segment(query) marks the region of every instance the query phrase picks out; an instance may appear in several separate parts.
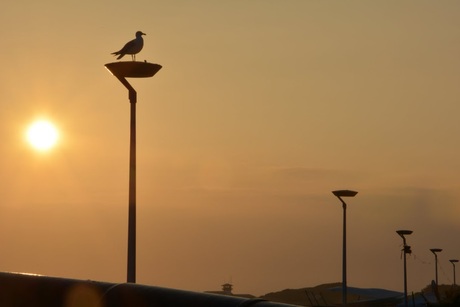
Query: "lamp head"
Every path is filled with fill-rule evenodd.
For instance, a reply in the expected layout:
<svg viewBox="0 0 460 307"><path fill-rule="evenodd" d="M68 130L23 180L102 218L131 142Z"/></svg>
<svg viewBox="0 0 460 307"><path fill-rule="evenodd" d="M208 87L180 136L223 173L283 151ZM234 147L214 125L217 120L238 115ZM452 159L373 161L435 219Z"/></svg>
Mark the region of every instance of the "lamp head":
<svg viewBox="0 0 460 307"><path fill-rule="evenodd" d="M431 251L431 252L436 255L437 252L441 252L443 250L439 248L433 248L429 250Z"/></svg>
<svg viewBox="0 0 460 307"><path fill-rule="evenodd" d="M409 230L397 230L397 232L396 230L397 234L404 238L405 235L409 235L413 233L413 231Z"/></svg>
<svg viewBox="0 0 460 307"><path fill-rule="evenodd" d="M452 260L448 260L453 264L454 264L460 261L457 259L450 259Z"/></svg>
<svg viewBox="0 0 460 307"><path fill-rule="evenodd" d="M106 69L110 71L112 74L118 78L145 78L154 76L162 67L161 65L145 62L126 61L128 62L116 62L105 64Z"/></svg>
<svg viewBox="0 0 460 307"><path fill-rule="evenodd" d="M353 197L358 193L357 191L345 190L335 190L337 191L332 191L332 192L335 196L340 198L341 197Z"/></svg>

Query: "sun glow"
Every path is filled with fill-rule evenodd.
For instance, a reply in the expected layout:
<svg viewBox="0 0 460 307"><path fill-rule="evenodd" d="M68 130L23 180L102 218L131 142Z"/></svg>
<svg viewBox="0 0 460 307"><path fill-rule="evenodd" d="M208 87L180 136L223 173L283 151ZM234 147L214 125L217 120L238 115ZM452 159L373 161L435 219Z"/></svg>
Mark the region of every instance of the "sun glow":
<svg viewBox="0 0 460 307"><path fill-rule="evenodd" d="M27 140L31 146L37 150L41 151L45 151L51 149L56 143L59 137L58 131L54 125L50 122L46 120L37 120L28 127L26 135Z"/></svg>

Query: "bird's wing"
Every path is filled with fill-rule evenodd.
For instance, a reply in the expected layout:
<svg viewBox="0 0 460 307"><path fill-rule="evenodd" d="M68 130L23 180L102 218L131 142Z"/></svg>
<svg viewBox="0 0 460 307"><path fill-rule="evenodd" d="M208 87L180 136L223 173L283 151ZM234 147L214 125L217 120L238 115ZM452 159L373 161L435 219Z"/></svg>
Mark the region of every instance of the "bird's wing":
<svg viewBox="0 0 460 307"><path fill-rule="evenodd" d="M132 48L136 45L136 40L134 40L136 39L132 40L125 44L123 48L119 51L116 53L126 53Z"/></svg>

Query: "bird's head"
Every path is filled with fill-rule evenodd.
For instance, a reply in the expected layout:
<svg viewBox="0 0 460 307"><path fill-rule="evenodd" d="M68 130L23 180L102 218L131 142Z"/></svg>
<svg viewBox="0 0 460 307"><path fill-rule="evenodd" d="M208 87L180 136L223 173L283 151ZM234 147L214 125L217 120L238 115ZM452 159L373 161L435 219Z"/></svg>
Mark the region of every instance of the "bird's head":
<svg viewBox="0 0 460 307"><path fill-rule="evenodd" d="M143 35L147 35L141 31L137 31L136 33L136 37L141 37Z"/></svg>

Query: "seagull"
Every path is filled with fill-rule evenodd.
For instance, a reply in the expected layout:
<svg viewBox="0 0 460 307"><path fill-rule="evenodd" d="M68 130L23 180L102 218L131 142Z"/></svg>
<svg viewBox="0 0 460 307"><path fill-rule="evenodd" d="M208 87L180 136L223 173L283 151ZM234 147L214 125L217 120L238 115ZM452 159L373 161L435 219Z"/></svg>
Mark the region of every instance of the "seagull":
<svg viewBox="0 0 460 307"><path fill-rule="evenodd" d="M136 35L136 38L132 40L125 44L123 48L116 52L110 53L116 56L118 55L117 60L121 59L124 55L129 54L131 55L133 61L135 61L135 55L141 51L143 47L143 40L142 35L147 35L141 31L137 31L135 35Z"/></svg>

